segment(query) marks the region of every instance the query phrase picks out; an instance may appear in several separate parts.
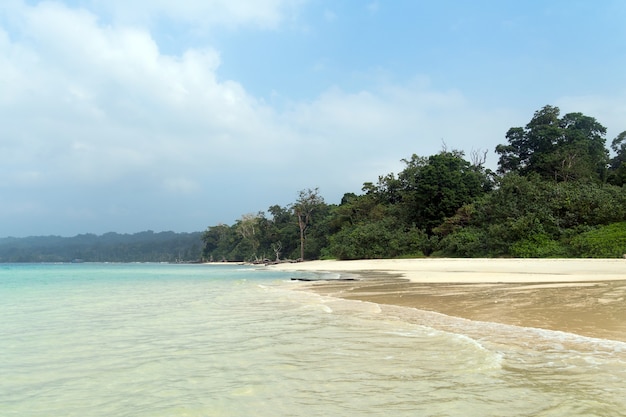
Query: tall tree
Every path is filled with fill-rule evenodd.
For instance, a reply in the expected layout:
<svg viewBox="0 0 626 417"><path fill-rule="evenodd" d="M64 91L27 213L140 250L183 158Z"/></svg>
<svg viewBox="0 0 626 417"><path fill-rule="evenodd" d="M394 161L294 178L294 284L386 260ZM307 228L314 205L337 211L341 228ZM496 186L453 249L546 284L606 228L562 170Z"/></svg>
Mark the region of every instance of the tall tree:
<svg viewBox="0 0 626 417"><path fill-rule="evenodd" d="M223 224L217 224L219 225L209 227L202 236L202 240L204 241L203 254L203 258L212 261L224 261L229 259L230 253L238 241L236 233L233 227Z"/></svg>
<svg viewBox="0 0 626 417"><path fill-rule="evenodd" d="M441 224L445 218L453 215L462 206L469 203L490 190L493 185L489 172L465 160L463 152L457 151L443 151L426 159L414 156L408 161L403 161L408 165L398 176L401 186L401 200L399 212L402 219L409 228L415 226L430 233L433 228Z"/></svg>
<svg viewBox="0 0 626 417"><path fill-rule="evenodd" d="M622 131L612 142L611 147L616 154L610 161L610 167L609 171L608 182L614 185L621 186L626 185L626 131Z"/></svg>
<svg viewBox="0 0 626 417"><path fill-rule="evenodd" d="M307 228L308 228L311 221L313 212L324 204L324 200L319 194L319 188L312 189L300 190L298 200L293 204L292 209L297 219L300 232L300 259L304 261L305 241Z"/></svg>
<svg viewBox="0 0 626 417"><path fill-rule="evenodd" d="M257 259L258 255L258 251L260 244L259 236L260 222L263 217L263 213L251 214L251 213L240 216L242 217L236 222L235 229L242 239L242 243L247 246L245 249L249 251L251 259Z"/></svg>
<svg viewBox="0 0 626 417"><path fill-rule="evenodd" d="M290 207L282 207L278 205L274 205L267 209L272 218L268 221L268 229L266 246L269 248L269 253L276 253L276 248L280 245L280 253L287 257L297 257L299 245L299 234L298 230L297 219Z"/></svg>
<svg viewBox="0 0 626 417"><path fill-rule="evenodd" d="M605 180L608 159L608 152L605 146L606 128L591 117L578 113L570 113L560 118L560 111L558 107L546 106L535 113L525 128L518 127L510 128L506 135L509 144L501 144L496 147L496 152L500 155L498 172L502 173L515 172L524 175L534 172L546 179L552 179L558 181L569 181L583 179Z"/></svg>

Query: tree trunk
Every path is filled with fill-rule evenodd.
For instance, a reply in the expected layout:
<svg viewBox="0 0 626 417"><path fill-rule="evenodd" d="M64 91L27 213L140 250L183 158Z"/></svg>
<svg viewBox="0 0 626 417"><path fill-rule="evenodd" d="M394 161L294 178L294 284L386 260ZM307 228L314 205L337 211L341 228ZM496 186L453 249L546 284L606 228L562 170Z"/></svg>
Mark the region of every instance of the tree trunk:
<svg viewBox="0 0 626 417"><path fill-rule="evenodd" d="M306 225L303 220L301 214L298 214L298 218L300 231L300 258L303 262L304 260L304 234Z"/></svg>

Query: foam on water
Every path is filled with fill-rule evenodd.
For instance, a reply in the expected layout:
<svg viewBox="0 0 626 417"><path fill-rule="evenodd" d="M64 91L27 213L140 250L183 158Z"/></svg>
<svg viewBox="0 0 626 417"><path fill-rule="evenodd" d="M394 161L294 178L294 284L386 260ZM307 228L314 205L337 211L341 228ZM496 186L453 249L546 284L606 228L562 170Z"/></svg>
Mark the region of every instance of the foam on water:
<svg viewBox="0 0 626 417"><path fill-rule="evenodd" d="M623 343L583 338L568 334L457 319L430 312L345 300L296 291L285 274L229 266L111 265L66 265L58 266L16 266L0 270L0 335L0 416L380 416L448 416L621 415L626 408L626 353Z"/></svg>

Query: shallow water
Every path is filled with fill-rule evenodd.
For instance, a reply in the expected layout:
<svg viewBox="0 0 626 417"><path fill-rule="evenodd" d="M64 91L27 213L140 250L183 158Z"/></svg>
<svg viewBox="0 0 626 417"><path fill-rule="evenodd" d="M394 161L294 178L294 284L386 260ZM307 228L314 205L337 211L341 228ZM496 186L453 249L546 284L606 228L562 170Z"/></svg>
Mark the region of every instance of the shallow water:
<svg viewBox="0 0 626 417"><path fill-rule="evenodd" d="M10 416L448 416L621 416L626 408L626 343L578 336L566 333L460 319L426 311L339 299L294 290L288 275L238 266L175 265L117 265L83 264L75 265L0 265L0 416Z"/></svg>

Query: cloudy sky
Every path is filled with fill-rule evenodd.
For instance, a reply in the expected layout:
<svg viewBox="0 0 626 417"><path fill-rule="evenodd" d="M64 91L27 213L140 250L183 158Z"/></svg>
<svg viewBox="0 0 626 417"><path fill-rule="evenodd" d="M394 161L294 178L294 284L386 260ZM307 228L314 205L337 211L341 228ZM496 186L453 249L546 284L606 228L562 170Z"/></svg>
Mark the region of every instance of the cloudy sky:
<svg viewBox="0 0 626 417"><path fill-rule="evenodd" d="M146 230L200 231L219 223L232 224L240 215L294 202L300 189L318 187L327 203L338 203L345 192L359 192L363 183L402 169L401 158L432 155L445 146L467 151L489 150L487 164L494 168L498 162L493 150L510 127L526 125L534 112L547 104L559 106L563 113L578 111L594 117L608 129L608 141L626 128L626 5L623 0L432 1L308 0L1 0L0 13L0 236L61 235L108 232L131 233Z"/></svg>

